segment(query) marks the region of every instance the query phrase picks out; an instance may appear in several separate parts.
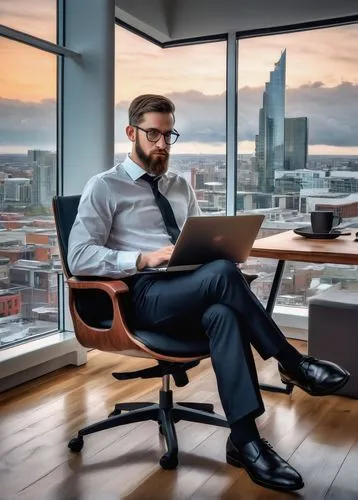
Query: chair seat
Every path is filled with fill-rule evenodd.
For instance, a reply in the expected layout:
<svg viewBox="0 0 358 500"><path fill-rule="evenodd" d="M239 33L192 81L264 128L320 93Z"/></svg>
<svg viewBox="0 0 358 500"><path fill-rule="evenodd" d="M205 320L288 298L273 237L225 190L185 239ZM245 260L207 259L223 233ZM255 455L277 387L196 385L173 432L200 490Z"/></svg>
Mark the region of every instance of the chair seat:
<svg viewBox="0 0 358 500"><path fill-rule="evenodd" d="M143 330L133 330L131 333L147 347L157 353L160 354L176 357L196 357L205 356L210 354L208 337L202 332L185 332L185 336L183 333L166 333Z"/></svg>
<svg viewBox="0 0 358 500"><path fill-rule="evenodd" d="M131 334L147 347L156 353L176 357L198 357L210 355L209 344L209 340L206 334L200 331L190 331L171 333L156 332L147 330L131 329ZM113 321L108 319L103 319L98 322L97 328L110 329Z"/></svg>

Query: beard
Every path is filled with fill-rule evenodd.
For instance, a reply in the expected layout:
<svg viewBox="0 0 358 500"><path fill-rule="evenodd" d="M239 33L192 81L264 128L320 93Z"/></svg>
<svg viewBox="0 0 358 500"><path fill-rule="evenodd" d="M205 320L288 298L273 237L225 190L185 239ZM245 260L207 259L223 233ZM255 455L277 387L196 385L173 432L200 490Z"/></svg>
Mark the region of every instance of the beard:
<svg viewBox="0 0 358 500"><path fill-rule="evenodd" d="M163 174L168 170L169 154L164 150L158 150L158 152L150 153L148 156L140 146L137 135L135 146L135 150L138 157L141 161L146 171L154 176L158 176Z"/></svg>

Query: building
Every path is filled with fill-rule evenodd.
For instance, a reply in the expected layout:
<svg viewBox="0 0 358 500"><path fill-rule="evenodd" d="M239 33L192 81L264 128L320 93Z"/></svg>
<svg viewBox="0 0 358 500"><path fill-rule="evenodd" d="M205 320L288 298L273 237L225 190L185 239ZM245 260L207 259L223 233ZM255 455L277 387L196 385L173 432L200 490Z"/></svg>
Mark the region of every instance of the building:
<svg viewBox="0 0 358 500"><path fill-rule="evenodd" d="M270 81L266 82L263 97L262 106L259 112L259 132L255 139L255 146L256 168L258 175L257 185L259 190L271 193L276 190L275 181L275 171L280 170L294 170L306 168L308 151L308 117L285 118L285 96L286 74L286 50L284 50L273 71L270 72Z"/></svg>
<svg viewBox="0 0 358 500"><path fill-rule="evenodd" d="M267 193L261 192L255 192L237 191L236 195L237 205L237 211L244 211L262 209L266 209L267 207L271 207L272 199L272 195Z"/></svg>
<svg viewBox="0 0 358 500"><path fill-rule="evenodd" d="M38 261L26 259L20 259L9 268L9 275L10 285L21 287L22 307L22 317L28 320L33 320L35 317L34 309L40 307L57 306L58 297L57 284L57 273L53 272L49 262Z"/></svg>
<svg viewBox="0 0 358 500"><path fill-rule="evenodd" d="M265 192L274 192L274 172L275 170L284 168L284 145L285 123L285 96L286 74L286 50L284 50L281 55L279 60L275 64L274 70L270 72L270 80L265 85L262 106L259 112L259 133L256 137L255 141L256 147L256 157L258 176L258 189Z"/></svg>
<svg viewBox="0 0 358 500"><path fill-rule="evenodd" d="M307 164L308 146L308 121L307 117L298 117L296 118L285 118L284 125L285 134L284 135L284 170L292 170L305 169Z"/></svg>
<svg viewBox="0 0 358 500"><path fill-rule="evenodd" d="M35 248L34 260L51 263L54 257L57 259L59 255L57 240L57 236L55 231L40 231L36 232L30 232L26 233L26 245L33 245Z"/></svg>
<svg viewBox="0 0 358 500"><path fill-rule="evenodd" d="M302 191L300 196L301 210L302 213L306 212L310 212L313 210L325 210L332 211L344 218L358 218L358 193L348 195L344 194L320 192L312 190Z"/></svg>
<svg viewBox="0 0 358 500"><path fill-rule="evenodd" d="M29 166L31 166L33 170L32 187L32 202L34 206L50 207L53 197L56 193L56 177L57 173L56 160L56 154L49 151L37 150L28 150L28 156Z"/></svg>
<svg viewBox="0 0 358 500"><path fill-rule="evenodd" d="M7 318L11 316L16 317L20 314L21 310L21 296L19 292L14 292L2 290L0 292L0 318Z"/></svg>
<svg viewBox="0 0 358 500"><path fill-rule="evenodd" d="M352 200L351 202L345 202L344 200L340 200L337 204L337 200L334 200L334 202L330 202L324 203L320 202L315 205L315 210L332 211L338 215L343 218L347 218L358 217L358 199L357 201L358 196L356 195L356 201Z"/></svg>
<svg viewBox="0 0 358 500"><path fill-rule="evenodd" d="M358 180L357 176L353 176L347 177L338 176L334 177L331 176L328 180L329 192L346 193L358 193Z"/></svg>
<svg viewBox="0 0 358 500"><path fill-rule="evenodd" d="M3 202L6 204L16 204L27 205L31 203L31 192L32 192L30 179L26 178L6 178L4 181L4 195Z"/></svg>
<svg viewBox="0 0 358 500"><path fill-rule="evenodd" d="M7 258L0 257L0 281L3 281L7 279L8 277L8 270L10 262L10 260L11 259Z"/></svg>
<svg viewBox="0 0 358 500"><path fill-rule="evenodd" d="M301 190L310 189L308 190L319 189L323 192L328 192L329 186L325 171L319 171L304 169L291 170L293 171L281 170L275 171L275 193L289 193L295 192L299 193Z"/></svg>
<svg viewBox="0 0 358 500"><path fill-rule="evenodd" d="M272 206L276 208L280 208L284 210L293 210L299 212L300 202L300 197L298 192L284 192L283 190L282 194L272 194Z"/></svg>

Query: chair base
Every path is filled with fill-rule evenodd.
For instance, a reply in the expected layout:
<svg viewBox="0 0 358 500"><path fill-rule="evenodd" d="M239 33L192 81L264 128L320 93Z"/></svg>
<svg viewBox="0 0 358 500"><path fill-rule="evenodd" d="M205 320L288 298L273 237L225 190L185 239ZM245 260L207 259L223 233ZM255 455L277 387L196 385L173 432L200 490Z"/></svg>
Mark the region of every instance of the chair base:
<svg viewBox="0 0 358 500"><path fill-rule="evenodd" d="M175 469L178 464L178 444L175 427L175 423L181 420L225 427L229 427L226 418L214 412L213 404L184 402L173 403L173 394L171 390L161 390L160 393L159 403L143 402L122 403L116 404L114 409L107 419L88 426L79 431L77 437L69 441L68 446L73 452L80 452L83 446L83 436L107 429L126 424L151 420L158 422L159 426L159 432L164 436L167 448L167 452L160 458L160 464L163 469Z"/></svg>

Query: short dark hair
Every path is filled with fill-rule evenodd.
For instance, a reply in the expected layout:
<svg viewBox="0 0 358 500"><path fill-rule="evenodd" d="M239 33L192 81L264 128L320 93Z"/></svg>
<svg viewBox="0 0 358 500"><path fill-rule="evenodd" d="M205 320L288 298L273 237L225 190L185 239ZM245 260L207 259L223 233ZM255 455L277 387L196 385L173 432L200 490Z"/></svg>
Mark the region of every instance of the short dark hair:
<svg viewBox="0 0 358 500"><path fill-rule="evenodd" d="M171 113L174 120L175 107L174 103L170 99L166 97L161 95L151 94L145 94L137 97L132 101L129 107L129 125L138 125L142 122L144 113L151 112Z"/></svg>

